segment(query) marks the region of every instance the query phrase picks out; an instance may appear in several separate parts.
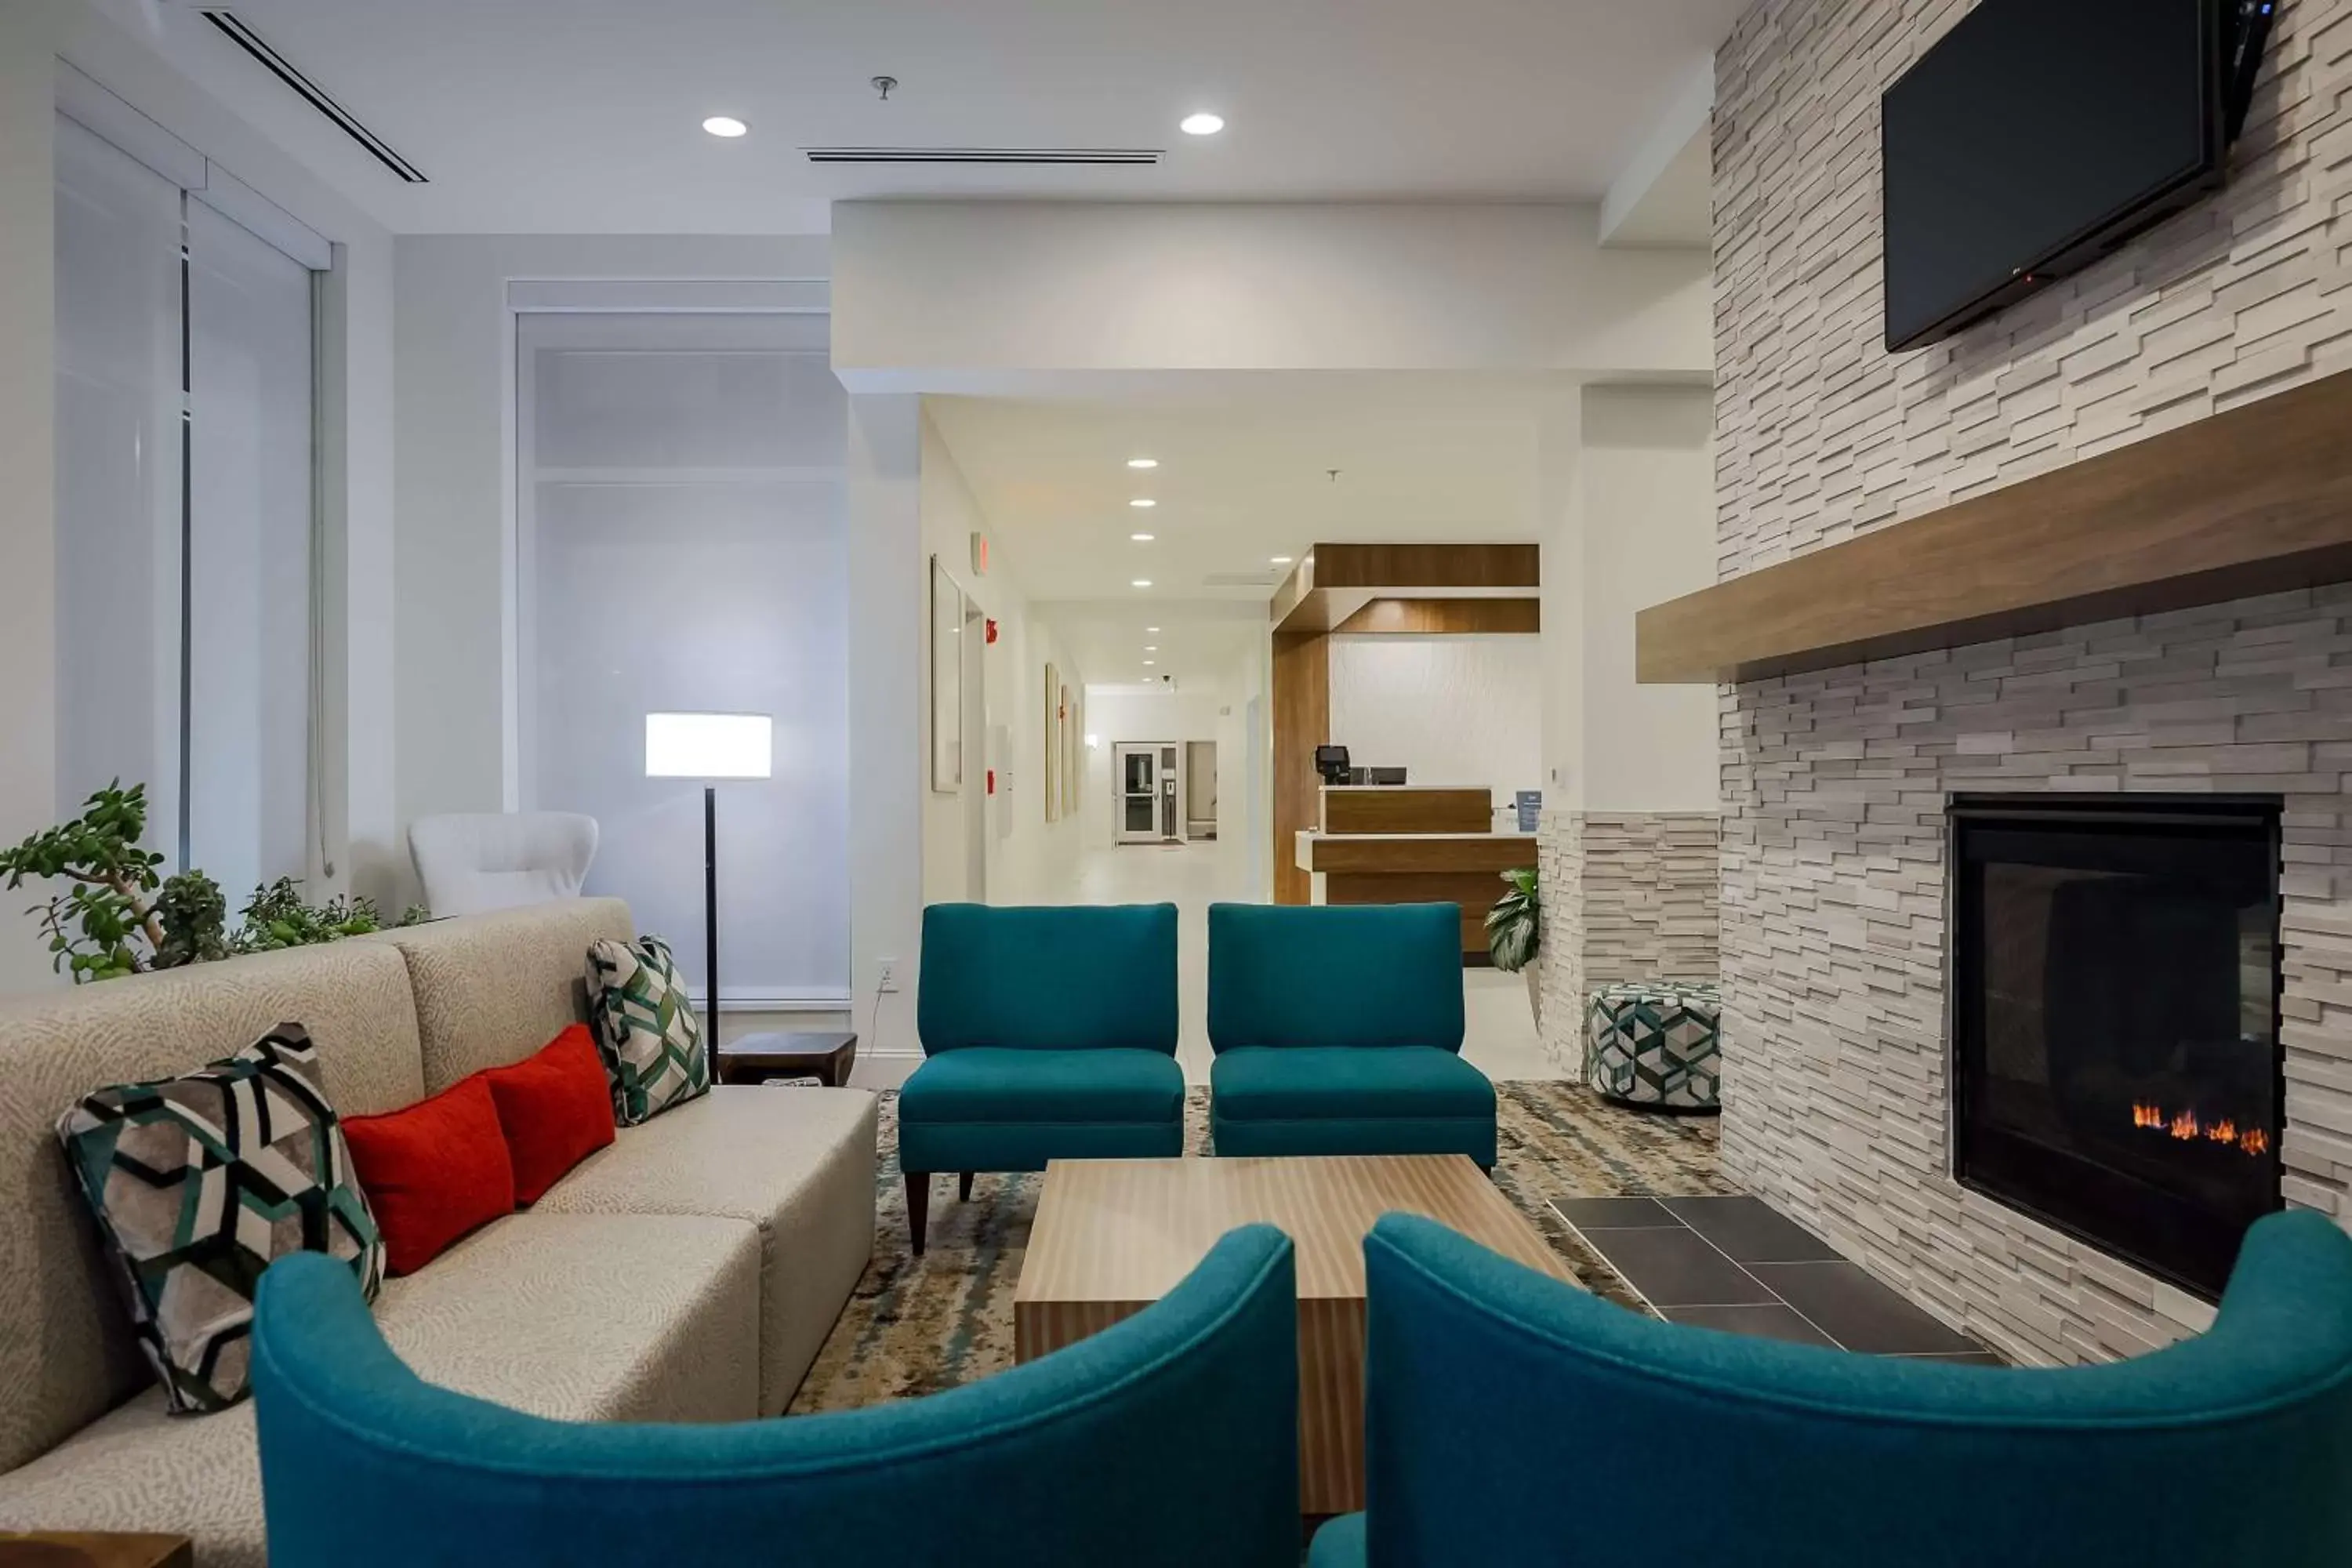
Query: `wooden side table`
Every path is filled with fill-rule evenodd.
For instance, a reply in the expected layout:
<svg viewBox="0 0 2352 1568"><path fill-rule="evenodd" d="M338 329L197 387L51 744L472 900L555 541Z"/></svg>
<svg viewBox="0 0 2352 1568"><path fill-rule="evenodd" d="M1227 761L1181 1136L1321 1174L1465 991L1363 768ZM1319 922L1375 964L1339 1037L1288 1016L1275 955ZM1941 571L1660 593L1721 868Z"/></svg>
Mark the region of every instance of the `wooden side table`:
<svg viewBox="0 0 2352 1568"><path fill-rule="evenodd" d="M719 1081L724 1084L758 1084L771 1079L816 1077L826 1088L846 1088L856 1058L857 1035L845 1032L784 1032L754 1034L721 1045L719 1051Z"/></svg>
<svg viewBox="0 0 2352 1568"><path fill-rule="evenodd" d="M193 1568L193 1549L189 1539L173 1533L46 1532L0 1532L0 1568Z"/></svg>

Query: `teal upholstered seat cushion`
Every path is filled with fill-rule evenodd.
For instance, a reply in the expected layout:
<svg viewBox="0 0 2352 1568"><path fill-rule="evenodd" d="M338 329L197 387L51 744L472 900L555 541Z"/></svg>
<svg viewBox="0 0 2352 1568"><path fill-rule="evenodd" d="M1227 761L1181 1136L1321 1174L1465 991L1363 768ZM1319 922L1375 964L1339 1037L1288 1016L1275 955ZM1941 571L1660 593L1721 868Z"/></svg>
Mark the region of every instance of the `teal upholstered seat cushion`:
<svg viewBox="0 0 2352 1568"><path fill-rule="evenodd" d="M1312 1155L1400 1153L1462 1153L1488 1169L1496 1161L1496 1096L1485 1075L1451 1051L1418 1046L1373 1049L1303 1047L1241 1047L1218 1054L1212 1067L1212 1130L1215 1152L1222 1155Z"/></svg>
<svg viewBox="0 0 2352 1568"><path fill-rule="evenodd" d="M1245 1121L1394 1116L1494 1118L1496 1103L1494 1089L1485 1075L1454 1053L1431 1047L1402 1047L1374 1051L1333 1047L1248 1047L1223 1051L1212 1065L1213 1093L1219 1113L1228 1120Z"/></svg>
<svg viewBox="0 0 2352 1568"><path fill-rule="evenodd" d="M1359 1513L1337 1517L1322 1525L1314 1534L1307 1568L1362 1568L1367 1562L1368 1545L1366 1515Z"/></svg>
<svg viewBox="0 0 2352 1568"><path fill-rule="evenodd" d="M1465 1034L1460 910L1452 903L1332 908L1218 904L1210 908L1208 1029L1213 1048L1221 1053L1236 1047L1423 1047L1458 1052Z"/></svg>
<svg viewBox="0 0 2352 1568"><path fill-rule="evenodd" d="M1151 1050L1111 1048L1053 1051L981 1047L944 1052L929 1058L904 1083L899 1099L900 1122L1110 1122L1181 1121L1184 1093L1183 1072L1173 1058Z"/></svg>

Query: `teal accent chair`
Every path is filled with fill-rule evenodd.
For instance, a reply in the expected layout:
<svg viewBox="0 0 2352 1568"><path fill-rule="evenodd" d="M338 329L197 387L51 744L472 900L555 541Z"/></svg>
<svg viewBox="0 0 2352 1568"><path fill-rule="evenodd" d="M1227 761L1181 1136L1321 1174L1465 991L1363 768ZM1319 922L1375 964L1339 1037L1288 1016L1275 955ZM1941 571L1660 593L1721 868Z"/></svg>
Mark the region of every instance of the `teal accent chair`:
<svg viewBox="0 0 2352 1568"><path fill-rule="evenodd" d="M1368 1236L1367 1512L1328 1524L1314 1540L1311 1568L1608 1564L1620 1568L2339 1568L2352 1562L2352 1239L2315 1212L2266 1216L2251 1228L2213 1327L2204 1336L2124 1363L2056 1369L1974 1367L1849 1353L1654 1321L1528 1270L1423 1218L1389 1215Z"/></svg>
<svg viewBox="0 0 2352 1568"><path fill-rule="evenodd" d="M927 1060L904 1083L899 1095L899 1149L913 1252L924 1251L930 1176L948 1170L961 1173L961 1196L969 1198L972 1172L1034 1172L1056 1158L1175 1157L1181 1153L1184 1080L1178 1063L1177 916L1174 905L1011 908L942 903L925 910L917 1026Z"/></svg>
<svg viewBox="0 0 2352 1568"><path fill-rule="evenodd" d="M1329 907L1217 904L1209 910L1209 1031L1212 1047L1212 1131L1218 1155L1463 1153L1490 1171L1496 1158L1496 1093L1484 1075L1459 1057L1465 1035L1460 910L1454 904Z"/></svg>
<svg viewBox="0 0 2352 1568"><path fill-rule="evenodd" d="M1276 1228L1256 1225L1228 1233L1161 1301L1077 1344L950 1392L847 1412L721 1425L577 1424L545 1420L425 1384L386 1346L347 1266L311 1254L280 1259L260 1282L252 1346L259 1451L270 1568L733 1568L761 1562L811 1568L1193 1568L1200 1564L1297 1568L1299 1552L1295 1280L1291 1243Z"/></svg>

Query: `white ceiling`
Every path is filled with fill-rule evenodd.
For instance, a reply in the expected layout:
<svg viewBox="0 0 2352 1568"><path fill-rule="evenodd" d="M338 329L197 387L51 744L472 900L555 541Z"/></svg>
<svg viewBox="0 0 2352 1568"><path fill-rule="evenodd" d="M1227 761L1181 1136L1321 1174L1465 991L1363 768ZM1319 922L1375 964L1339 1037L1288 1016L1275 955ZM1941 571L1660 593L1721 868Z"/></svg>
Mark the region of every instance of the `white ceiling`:
<svg viewBox="0 0 2352 1568"><path fill-rule="evenodd" d="M977 500L1012 577L1073 641L1088 680L1131 681L1170 672L1194 681L1223 671L1264 627L1266 603L1293 560L1319 540L1412 542L1527 540L1536 537L1538 428L1545 385L1491 378L1270 374L1206 403L1165 396L1063 402L933 396L925 404ZM1140 665L1146 640L1162 645L1152 669ZM1132 457L1158 458L1152 470L1129 470ZM1141 629L1156 623L1170 635L1148 639ZM1159 503L1147 510L1128 505L1140 496Z"/></svg>
<svg viewBox="0 0 2352 1568"><path fill-rule="evenodd" d="M809 232L824 230L831 199L887 195L1008 195L1122 199L1600 198L1666 101L1722 38L1748 0L1193 0L1181 5L1126 0L240 0L236 12L431 179L405 186L200 18L194 0L143 0L149 36L185 70L399 232ZM1155 168L818 168L800 155L805 144L1165 147ZM1213 139L1182 136L1175 121L1197 108L1223 113L1229 129ZM750 136L721 142L698 128L713 112L749 121ZM886 105L867 84L879 72L902 84Z"/></svg>

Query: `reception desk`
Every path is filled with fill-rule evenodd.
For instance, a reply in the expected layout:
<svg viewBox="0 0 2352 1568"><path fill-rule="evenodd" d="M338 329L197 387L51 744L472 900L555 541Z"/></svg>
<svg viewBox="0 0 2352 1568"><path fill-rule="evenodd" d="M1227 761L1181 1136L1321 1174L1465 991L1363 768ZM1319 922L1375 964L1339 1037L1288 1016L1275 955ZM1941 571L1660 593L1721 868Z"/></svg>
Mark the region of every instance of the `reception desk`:
<svg viewBox="0 0 2352 1568"><path fill-rule="evenodd" d="M1505 890L1500 874L1536 863L1534 834L1493 831L1491 796L1487 791L1411 786L1325 786L1320 826L1296 834L1295 865L1312 878L1313 903L1336 905L1454 902L1462 907L1465 957L1483 963L1487 951L1484 917Z"/></svg>

